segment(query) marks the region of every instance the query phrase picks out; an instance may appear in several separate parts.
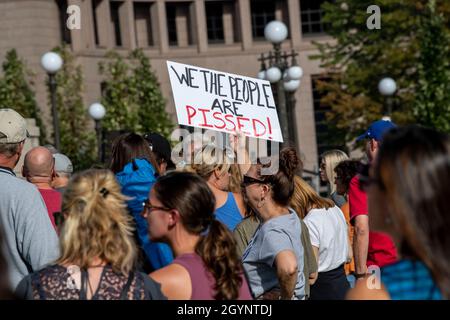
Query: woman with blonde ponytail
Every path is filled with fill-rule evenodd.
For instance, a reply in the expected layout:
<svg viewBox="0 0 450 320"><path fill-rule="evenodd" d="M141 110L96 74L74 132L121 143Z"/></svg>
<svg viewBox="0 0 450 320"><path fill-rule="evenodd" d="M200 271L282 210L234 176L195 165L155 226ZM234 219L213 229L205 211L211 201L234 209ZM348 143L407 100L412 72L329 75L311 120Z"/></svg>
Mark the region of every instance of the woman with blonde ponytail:
<svg viewBox="0 0 450 320"><path fill-rule="evenodd" d="M204 180L196 174L188 172L172 172L158 179L150 193L149 198L145 203L143 214L148 220L150 239L154 241L164 241L170 245L175 255L173 263L150 274L153 279L161 284L163 293L170 299L210 300L251 299L249 289L243 273L242 265L236 251L235 244L231 234L225 226L214 217L215 200L214 195Z"/></svg>
<svg viewBox="0 0 450 320"><path fill-rule="evenodd" d="M216 204L214 213L217 220L223 223L232 232L242 220L245 215L245 205L241 193L237 193L224 191L229 189L231 172L232 172L232 160L228 153L229 150L220 148L212 144L207 144L195 153L192 164L186 167L182 170L193 172L197 174L206 181L208 186L214 195Z"/></svg>
<svg viewBox="0 0 450 320"><path fill-rule="evenodd" d="M161 294L159 285L142 273L136 271L136 261L137 251L133 236L131 217L127 212L126 197L122 195L113 173L108 170L89 170L78 174L72 178L63 196L62 212L65 218L64 225L60 236L61 248L61 256L56 263L28 276L22 280L17 291L19 296L28 299L51 300L96 299L124 300L131 299L135 300L162 299L166 298Z"/></svg>

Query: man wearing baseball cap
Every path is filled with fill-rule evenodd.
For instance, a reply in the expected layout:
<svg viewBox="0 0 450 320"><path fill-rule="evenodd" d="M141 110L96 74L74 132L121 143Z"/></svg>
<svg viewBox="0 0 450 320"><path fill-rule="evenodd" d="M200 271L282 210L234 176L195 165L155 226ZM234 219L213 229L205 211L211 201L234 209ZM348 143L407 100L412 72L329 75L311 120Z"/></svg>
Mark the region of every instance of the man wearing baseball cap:
<svg viewBox="0 0 450 320"><path fill-rule="evenodd" d="M28 135L25 120L20 114L11 109L0 109L0 228L4 233L4 253L8 263L8 272L11 288L15 289L22 278L30 273L38 270L44 265L56 260L59 255L59 247L57 235L50 221L45 204L38 190L34 185L16 177L13 170L17 164L23 151L24 143Z"/></svg>
<svg viewBox="0 0 450 320"><path fill-rule="evenodd" d="M73 172L73 166L71 161L66 155L59 153L54 153L53 157L55 161L54 172L55 170L55 176L52 182L52 187L59 192L63 193L68 183Z"/></svg>
<svg viewBox="0 0 450 320"><path fill-rule="evenodd" d="M353 246L355 263L355 275L357 279L363 279L367 272L367 267L374 265L381 267L388 264L395 262L397 258L397 252L393 240L386 234L378 232L369 231L369 216L366 191L361 189L359 174L350 180L348 195L351 223L355 226ZM386 120L380 120L372 123L364 134L360 135L356 141L366 140L366 152L370 163L374 162L384 135L392 128L397 127L393 122Z"/></svg>
<svg viewBox="0 0 450 320"><path fill-rule="evenodd" d="M171 147L169 142L166 138L161 135L157 133L148 133L143 136L148 142L153 155L154 155L159 166L158 171L160 175L164 175L167 170L175 169L175 166L171 159Z"/></svg>

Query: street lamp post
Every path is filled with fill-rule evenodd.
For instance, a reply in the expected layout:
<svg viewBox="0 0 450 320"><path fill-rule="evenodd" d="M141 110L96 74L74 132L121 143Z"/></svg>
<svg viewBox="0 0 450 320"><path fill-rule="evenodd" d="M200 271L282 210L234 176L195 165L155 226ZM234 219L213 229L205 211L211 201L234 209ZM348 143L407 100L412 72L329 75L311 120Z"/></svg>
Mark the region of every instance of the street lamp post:
<svg viewBox="0 0 450 320"><path fill-rule="evenodd" d="M103 145L103 134L101 126L101 121L104 117L106 113L106 111L103 105L99 103L94 103L92 104L91 104L88 111L90 116L92 117L95 122L95 127L97 138L98 160L101 164L104 160Z"/></svg>
<svg viewBox="0 0 450 320"><path fill-rule="evenodd" d="M55 77L56 72L62 67L63 61L61 57L57 53L51 52L47 52L42 56L41 60L41 64L43 68L47 73L49 78L49 86L51 98L51 103L53 123L54 136L54 140L55 148L60 151L60 140L59 123L57 110L56 103L56 87L57 85Z"/></svg>
<svg viewBox="0 0 450 320"><path fill-rule="evenodd" d="M391 78L388 77L381 79L378 85L378 89L381 94L386 98L386 105L385 116L390 120L392 113L392 95L396 92L397 88L396 82Z"/></svg>
<svg viewBox="0 0 450 320"><path fill-rule="evenodd" d="M293 49L291 53L282 52L281 47L281 43L287 38L288 30L284 23L277 21L272 21L266 25L264 32L266 39L273 44L273 52L271 51L267 54L262 54L258 60L261 61L261 69L258 74L258 78L267 80L273 85L276 96L277 103L277 111L284 142L286 144L294 141L296 148L298 144L297 135L297 130L295 120L295 100L294 93L298 88L300 84L300 80L303 74L303 70L297 64L296 57L298 54ZM270 66L266 69L266 63ZM291 63L288 62L291 57Z"/></svg>

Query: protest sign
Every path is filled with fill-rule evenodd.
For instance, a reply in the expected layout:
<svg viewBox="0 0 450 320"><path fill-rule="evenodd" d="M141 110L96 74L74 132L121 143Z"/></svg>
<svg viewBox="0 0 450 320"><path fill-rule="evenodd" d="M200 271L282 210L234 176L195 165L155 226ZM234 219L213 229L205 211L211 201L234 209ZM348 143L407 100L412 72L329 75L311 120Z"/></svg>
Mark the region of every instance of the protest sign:
<svg viewBox="0 0 450 320"><path fill-rule="evenodd" d="M179 63L167 61L167 65L179 124L230 133L239 131L247 136L281 142L283 141L270 83L267 81L223 72Z"/></svg>

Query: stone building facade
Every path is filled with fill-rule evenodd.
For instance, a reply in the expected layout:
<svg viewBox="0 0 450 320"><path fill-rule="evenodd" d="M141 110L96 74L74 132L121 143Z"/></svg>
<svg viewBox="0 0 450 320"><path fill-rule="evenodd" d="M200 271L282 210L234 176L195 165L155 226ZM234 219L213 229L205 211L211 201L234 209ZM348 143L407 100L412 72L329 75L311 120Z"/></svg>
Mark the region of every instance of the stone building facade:
<svg viewBox="0 0 450 320"><path fill-rule="evenodd" d="M312 0L121 0L0 0L0 63L8 49L16 48L20 57L26 60L29 68L35 72L35 92L44 117L50 125L51 116L45 84L46 75L40 66L40 59L43 54L64 41L69 45L83 69L85 81L84 99L86 106L100 100L102 79L98 71L98 64L109 50L114 49L125 55L131 50L140 47L148 56L161 84L162 90L167 102L167 112L177 121L165 61L170 60L252 77L256 76L260 67L259 56L270 51L273 46L264 39L264 26L271 20L281 20L287 25L289 32L288 38L282 45L283 50L296 50L299 54L297 61L304 71L300 87L296 92L296 119L300 149L303 154L305 169L318 170L318 154L327 142L320 139L321 122L323 118L323 112L314 89L314 79L322 74L319 61L310 59L310 55L317 53L312 42L334 41L324 33L326 27L321 20L320 4L325 1ZM81 15L81 30L70 30L66 27L67 7L73 5L79 6Z"/></svg>

